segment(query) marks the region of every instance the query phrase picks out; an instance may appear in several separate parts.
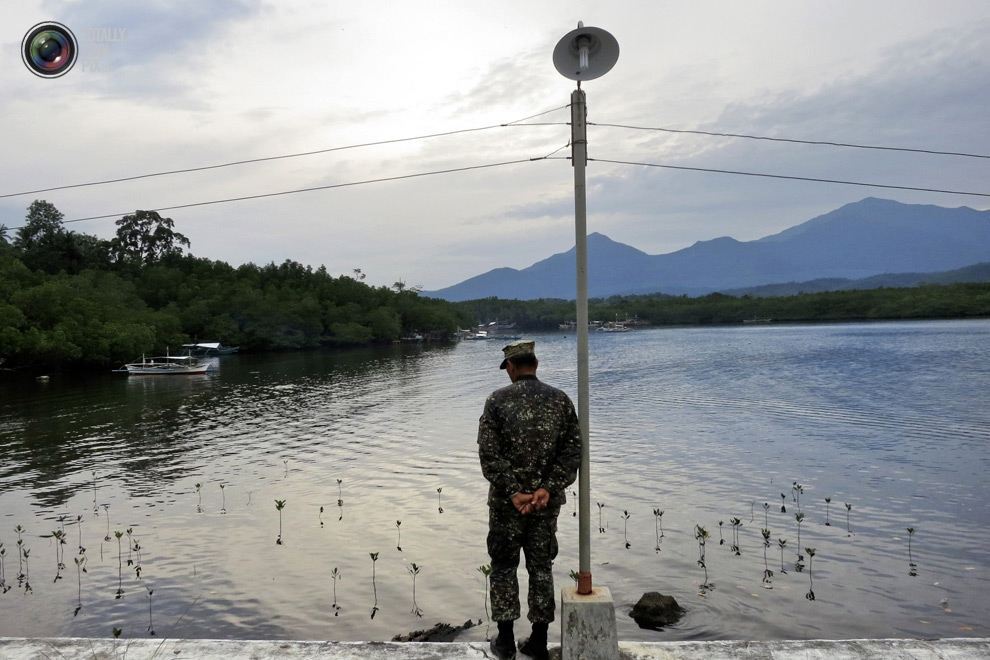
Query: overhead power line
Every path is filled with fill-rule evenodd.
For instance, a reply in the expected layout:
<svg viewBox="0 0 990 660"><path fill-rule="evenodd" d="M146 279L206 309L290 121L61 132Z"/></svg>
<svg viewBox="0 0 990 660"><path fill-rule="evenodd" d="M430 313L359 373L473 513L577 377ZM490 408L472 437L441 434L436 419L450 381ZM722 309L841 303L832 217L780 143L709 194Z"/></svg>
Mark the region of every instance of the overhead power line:
<svg viewBox="0 0 990 660"><path fill-rule="evenodd" d="M204 201L184 204L151 208L146 210L158 212L257 199L290 195L308 192L348 187L406 179L485 169L549 159L547 155L537 157L439 170L413 173L401 175L318 186L289 190ZM124 216L134 211L125 211L64 220L62 224L65 224ZM10 230L21 229L24 225L6 228Z"/></svg>
<svg viewBox="0 0 990 660"><path fill-rule="evenodd" d="M953 190L875 183L856 181L830 179L789 175L784 175L709 168L693 167L597 158L591 158L587 160L606 163L641 166L657 168L735 175L814 182L866 187L928 192L975 196L990 197L990 193Z"/></svg>
<svg viewBox="0 0 990 660"><path fill-rule="evenodd" d="M875 145L815 140L808 140L722 132L637 126L620 124L591 122L586 122L590 126L596 126L618 128L645 131L654 131L681 134L691 134L722 137L741 138L755 140L814 145L890 151L952 156L986 159L990 159L990 155L984 154L926 149Z"/></svg>
<svg viewBox="0 0 990 660"><path fill-rule="evenodd" d="M72 184L4 194L0 194L0 198L5 198L70 189L118 183L155 177L212 170L240 165L300 157L373 146L415 141L466 133L477 132L506 127L533 126L568 125L564 122L556 123L522 123L528 120L568 108L568 104L505 123L399 138L381 140L327 148L316 150L255 158L173 170L146 173L124 177Z"/></svg>

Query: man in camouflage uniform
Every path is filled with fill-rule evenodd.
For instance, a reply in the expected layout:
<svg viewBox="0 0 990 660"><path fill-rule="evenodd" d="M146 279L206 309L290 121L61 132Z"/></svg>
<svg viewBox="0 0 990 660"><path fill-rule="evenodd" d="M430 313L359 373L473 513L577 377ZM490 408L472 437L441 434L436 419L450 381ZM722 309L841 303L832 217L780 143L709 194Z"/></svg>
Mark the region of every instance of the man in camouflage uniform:
<svg viewBox="0 0 990 660"><path fill-rule="evenodd" d="M495 391L488 397L479 426L478 442L482 473L490 483L488 499L489 517L488 551L491 558L491 602L493 618L498 622L499 634L491 643L492 651L502 660L515 657L513 621L520 617L517 571L520 549L524 551L529 575L528 618L532 624L532 635L519 647L522 652L535 658L547 658L547 629L554 618L555 606L552 565L558 549L556 538L557 518L565 498L566 487L574 482L580 462L581 444L578 421L573 404L565 393L538 380L536 374L538 363L534 351L535 341L519 341L505 347L501 369L505 369L513 384Z"/></svg>

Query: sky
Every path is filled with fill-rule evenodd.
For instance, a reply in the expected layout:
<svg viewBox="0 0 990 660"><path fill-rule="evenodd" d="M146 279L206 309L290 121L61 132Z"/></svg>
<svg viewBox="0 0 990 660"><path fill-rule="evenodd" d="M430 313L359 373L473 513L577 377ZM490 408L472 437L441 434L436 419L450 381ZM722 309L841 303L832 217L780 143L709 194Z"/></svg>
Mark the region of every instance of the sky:
<svg viewBox="0 0 990 660"><path fill-rule="evenodd" d="M339 1L92 0L85 2L0 1L0 194L505 123L567 105L574 83L557 74L551 58L554 45L579 22L611 31L622 49L617 64L606 76L585 83L589 121L990 154L990 6L985 0L683 1ZM517 160L520 164L162 212L191 240L193 254L236 264L293 260L345 275L360 267L372 284L441 288L500 266L522 268L574 245L573 173L568 160L536 160L569 144L569 112L565 107L531 121L551 125L510 127L33 195L0 197L0 223L16 228L33 198L48 199L70 219ZM724 235L747 241L769 235L867 196L952 207L990 208L987 197L874 189L590 162L588 168L588 228L654 255ZM990 160L792 144L588 126L590 157L980 192L990 192ZM80 42L79 60L71 72L55 80L33 76L21 62L20 43L31 26L48 19L68 25ZM108 238L115 232L114 218L68 224L71 229Z"/></svg>

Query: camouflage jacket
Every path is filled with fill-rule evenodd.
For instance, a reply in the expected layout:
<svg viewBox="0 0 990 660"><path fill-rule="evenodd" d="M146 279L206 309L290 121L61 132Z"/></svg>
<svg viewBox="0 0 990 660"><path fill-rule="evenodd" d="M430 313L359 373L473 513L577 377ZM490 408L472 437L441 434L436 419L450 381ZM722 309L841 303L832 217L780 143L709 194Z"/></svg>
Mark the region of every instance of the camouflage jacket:
<svg viewBox="0 0 990 660"><path fill-rule="evenodd" d="M483 475L490 483L488 502L490 506L505 505L515 492L533 492L542 486L552 494L548 511L556 512L566 500L565 490L575 479L580 464L581 442L578 420L573 404L565 393L538 380L535 376L521 376L515 383L495 391L487 399L479 425L478 440L480 460Z"/></svg>

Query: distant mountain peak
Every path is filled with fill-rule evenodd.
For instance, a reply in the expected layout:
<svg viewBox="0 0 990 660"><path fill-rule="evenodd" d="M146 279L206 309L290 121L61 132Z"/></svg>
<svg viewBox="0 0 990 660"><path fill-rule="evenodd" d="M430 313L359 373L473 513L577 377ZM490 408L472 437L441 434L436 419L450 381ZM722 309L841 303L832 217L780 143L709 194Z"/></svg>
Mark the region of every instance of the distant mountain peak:
<svg viewBox="0 0 990 660"><path fill-rule="evenodd" d="M599 232L589 233L589 294L596 297L639 293L698 294L787 282L800 282L832 278L861 279L885 273L931 273L957 269L990 260L990 211L911 204L868 196L761 239L743 242L727 235L699 242L668 254L651 255ZM574 246L520 270L499 268L430 294L450 300L467 300L495 296L503 298L573 298L575 285Z"/></svg>

